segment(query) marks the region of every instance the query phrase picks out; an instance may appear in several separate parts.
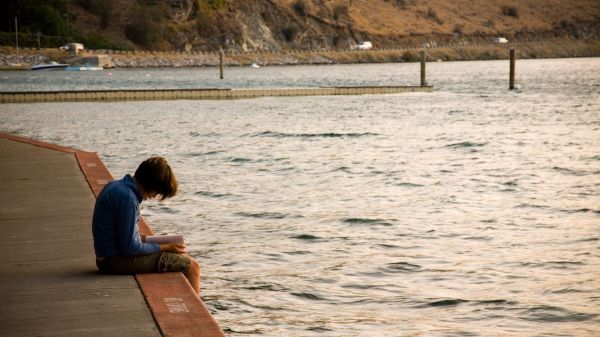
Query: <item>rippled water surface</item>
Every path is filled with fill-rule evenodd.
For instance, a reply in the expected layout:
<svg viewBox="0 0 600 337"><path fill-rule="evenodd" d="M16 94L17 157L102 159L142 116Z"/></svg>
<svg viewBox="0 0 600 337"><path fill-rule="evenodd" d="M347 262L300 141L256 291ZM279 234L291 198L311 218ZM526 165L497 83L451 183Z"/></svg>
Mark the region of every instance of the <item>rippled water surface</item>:
<svg viewBox="0 0 600 337"><path fill-rule="evenodd" d="M146 203L143 213L158 233L184 233L190 252L202 263L202 296L229 336L600 336L600 67L600 59L595 59L519 60L517 66L518 91L507 91L508 61L438 63L428 64L428 80L435 92L389 95L271 98L245 100L11 104L0 105L0 131L98 152L115 177L134 171L140 161L153 154L168 157L180 180L181 195L164 203ZM254 70L239 68L227 70L228 79L221 83L214 79L215 69L115 70L90 74L54 73L0 72L2 90L72 89L75 81L78 89L160 87L207 87L361 85L417 84L418 64L378 65L271 67Z"/></svg>

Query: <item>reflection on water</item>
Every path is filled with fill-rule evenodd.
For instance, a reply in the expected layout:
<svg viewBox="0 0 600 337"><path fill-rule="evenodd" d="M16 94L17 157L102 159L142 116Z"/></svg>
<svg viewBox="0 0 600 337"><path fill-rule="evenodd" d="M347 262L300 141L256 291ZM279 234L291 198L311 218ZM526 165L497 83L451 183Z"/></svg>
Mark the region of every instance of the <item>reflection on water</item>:
<svg viewBox="0 0 600 337"><path fill-rule="evenodd" d="M207 305L230 336L590 336L600 334L600 94L600 59L518 61L517 73L522 92L507 92L507 61L429 64L429 81L435 85L434 93L329 97L298 97L216 101L8 104L0 106L0 130L98 152L116 177L132 171L142 159L157 154L166 156L176 170L182 194L167 203L148 203L142 212L157 231L184 233L190 252L200 260L203 268L202 292ZM238 81L227 86L274 85L292 86L329 83L382 84L418 77L414 64L260 68L261 73L239 68ZM151 70L165 87L178 87L186 76L199 76L210 69L178 70Z"/></svg>

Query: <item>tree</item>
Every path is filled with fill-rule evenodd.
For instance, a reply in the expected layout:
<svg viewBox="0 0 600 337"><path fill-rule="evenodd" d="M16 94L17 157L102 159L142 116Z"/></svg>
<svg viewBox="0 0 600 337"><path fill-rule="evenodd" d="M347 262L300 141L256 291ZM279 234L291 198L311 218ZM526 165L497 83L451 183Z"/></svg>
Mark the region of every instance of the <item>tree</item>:
<svg viewBox="0 0 600 337"><path fill-rule="evenodd" d="M39 31L46 35L52 35L57 36L66 35L67 32L73 31L73 27L68 22L67 0L56 0L52 1L46 0L4 0L0 2L0 31L10 32L14 31L14 18L17 17L19 24L19 31L26 33L34 33Z"/></svg>

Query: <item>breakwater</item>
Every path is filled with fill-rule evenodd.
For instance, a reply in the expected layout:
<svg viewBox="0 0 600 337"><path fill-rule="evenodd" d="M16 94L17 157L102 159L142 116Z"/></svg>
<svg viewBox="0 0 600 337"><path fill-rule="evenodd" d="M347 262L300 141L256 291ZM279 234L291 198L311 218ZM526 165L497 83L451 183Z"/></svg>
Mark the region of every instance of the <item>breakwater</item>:
<svg viewBox="0 0 600 337"><path fill-rule="evenodd" d="M253 88L231 89L227 88L181 89L147 90L108 90L86 91L53 91L23 92L0 92L0 103L52 102L97 101L157 100L196 99L233 99L275 96L309 96L342 95L387 94L414 92L432 92L432 86L360 86L355 87L331 87L309 88Z"/></svg>

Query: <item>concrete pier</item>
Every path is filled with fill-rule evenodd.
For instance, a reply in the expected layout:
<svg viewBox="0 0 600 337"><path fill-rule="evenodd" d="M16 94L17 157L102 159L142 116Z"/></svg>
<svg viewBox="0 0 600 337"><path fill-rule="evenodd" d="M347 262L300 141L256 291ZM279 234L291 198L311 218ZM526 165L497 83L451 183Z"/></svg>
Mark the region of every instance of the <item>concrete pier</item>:
<svg viewBox="0 0 600 337"><path fill-rule="evenodd" d="M213 88L195 89L164 89L142 90L108 90L86 91L62 91L40 92L0 92L0 103L54 102L91 101L117 101L140 100L215 99L233 99L275 96L306 96L339 95L388 94L415 92L432 92L432 86L362 86L358 87L326 87L304 88L250 88L228 89Z"/></svg>
<svg viewBox="0 0 600 337"><path fill-rule="evenodd" d="M91 232L91 219L96 195L112 177L95 153L80 151L0 133L0 237L3 243L0 247L0 331L5 336L225 336L203 303L180 273L149 274L133 276L102 275L97 272ZM152 232L144 222L139 226L144 235Z"/></svg>

